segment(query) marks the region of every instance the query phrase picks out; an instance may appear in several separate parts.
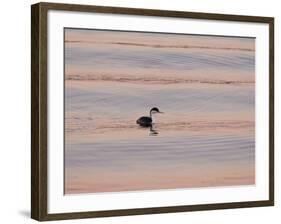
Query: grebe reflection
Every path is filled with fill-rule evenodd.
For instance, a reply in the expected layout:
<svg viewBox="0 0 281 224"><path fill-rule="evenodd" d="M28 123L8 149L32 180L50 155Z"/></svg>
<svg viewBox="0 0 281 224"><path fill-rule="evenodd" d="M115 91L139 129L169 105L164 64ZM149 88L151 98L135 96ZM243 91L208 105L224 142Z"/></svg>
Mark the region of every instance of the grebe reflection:
<svg viewBox="0 0 281 224"><path fill-rule="evenodd" d="M152 123L150 127L150 131L149 135L152 136L157 136L158 135L158 131L155 129L155 125L153 124Z"/></svg>

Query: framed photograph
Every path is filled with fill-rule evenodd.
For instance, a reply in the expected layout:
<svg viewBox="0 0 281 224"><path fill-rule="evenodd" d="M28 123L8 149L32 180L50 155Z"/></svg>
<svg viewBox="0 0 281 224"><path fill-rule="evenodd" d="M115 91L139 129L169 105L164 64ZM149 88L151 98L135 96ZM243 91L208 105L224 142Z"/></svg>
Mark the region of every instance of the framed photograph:
<svg viewBox="0 0 281 224"><path fill-rule="evenodd" d="M32 208L31 217L39 221L50 220L116 216L220 209L265 206L272 206L274 202L274 18L266 17L214 14L189 12L48 3L32 4L32 67Z"/></svg>

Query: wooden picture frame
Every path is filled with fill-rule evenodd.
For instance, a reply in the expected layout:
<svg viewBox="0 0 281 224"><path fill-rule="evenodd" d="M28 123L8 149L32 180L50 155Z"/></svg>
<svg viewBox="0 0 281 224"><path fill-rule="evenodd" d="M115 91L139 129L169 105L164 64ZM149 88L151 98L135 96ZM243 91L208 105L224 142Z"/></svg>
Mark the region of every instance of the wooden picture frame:
<svg viewBox="0 0 281 224"><path fill-rule="evenodd" d="M32 61L31 68L31 121L32 146L31 149L32 160L31 169L31 218L41 221L67 219L73 219L103 217L148 214L209 210L235 208L270 206L274 206L274 18L270 17L247 16L189 12L177 11L168 11L145 9L96 6L84 5L63 4L49 3L38 3L31 6L31 26L32 30L31 35L31 57ZM173 18L180 18L195 19L213 21L222 21L248 23L267 24L269 28L269 68L269 132L264 135L269 135L268 188L268 199L264 200L218 203L187 205L135 208L110 210L56 213L48 213L48 125L48 76L48 57L47 53L48 47L48 13L50 10L55 11L77 12L84 13L95 13L143 16Z"/></svg>

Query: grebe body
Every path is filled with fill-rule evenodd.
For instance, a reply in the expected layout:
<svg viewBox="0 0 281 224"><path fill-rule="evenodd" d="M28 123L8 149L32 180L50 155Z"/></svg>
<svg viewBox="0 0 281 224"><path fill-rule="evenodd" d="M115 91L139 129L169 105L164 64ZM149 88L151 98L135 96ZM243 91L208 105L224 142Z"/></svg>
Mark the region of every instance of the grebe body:
<svg viewBox="0 0 281 224"><path fill-rule="evenodd" d="M164 113L162 112L160 112L158 108L156 107L155 107L150 110L150 116L143 116L139 118L136 122L138 124L143 127L149 127L153 124L155 123L155 114L160 113Z"/></svg>

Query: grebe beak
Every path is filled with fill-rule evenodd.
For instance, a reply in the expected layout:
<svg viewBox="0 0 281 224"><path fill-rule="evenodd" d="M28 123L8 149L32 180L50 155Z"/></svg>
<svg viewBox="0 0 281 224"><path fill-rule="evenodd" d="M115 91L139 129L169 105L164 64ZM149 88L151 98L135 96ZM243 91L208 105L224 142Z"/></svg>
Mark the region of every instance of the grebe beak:
<svg viewBox="0 0 281 224"><path fill-rule="evenodd" d="M165 112L160 111L157 113L162 113L163 114Z"/></svg>

